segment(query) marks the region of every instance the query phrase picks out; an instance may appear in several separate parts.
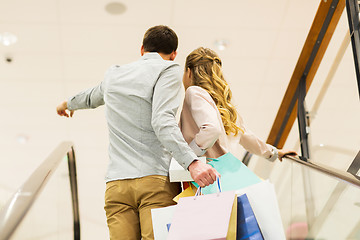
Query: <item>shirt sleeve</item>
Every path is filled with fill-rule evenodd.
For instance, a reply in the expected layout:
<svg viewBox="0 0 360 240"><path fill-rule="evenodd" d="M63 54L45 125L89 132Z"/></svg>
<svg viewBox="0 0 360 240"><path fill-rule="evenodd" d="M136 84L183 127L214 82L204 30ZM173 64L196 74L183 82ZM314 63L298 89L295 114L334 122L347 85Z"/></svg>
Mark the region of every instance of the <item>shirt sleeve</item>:
<svg viewBox="0 0 360 240"><path fill-rule="evenodd" d="M67 105L69 110L88 109L95 108L99 106L104 104L102 84L99 84L99 85L81 92L74 96L69 99Z"/></svg>
<svg viewBox="0 0 360 240"><path fill-rule="evenodd" d="M69 110L88 109L90 109L98 107L105 104L104 99L104 80L98 85L81 92L74 96L68 99L68 101L67 106ZM116 66L111 66L105 74L105 78L111 71Z"/></svg>
<svg viewBox="0 0 360 240"><path fill-rule="evenodd" d="M152 106L152 126L159 140L167 150L168 150L184 169L187 169L190 164L198 157L196 155L188 145L184 139L176 120L176 115L180 102L181 80L180 69L179 65L174 64L162 71L154 87Z"/></svg>
<svg viewBox="0 0 360 240"><path fill-rule="evenodd" d="M192 116L196 124L200 131L195 135L194 140L190 144L190 145L197 155L200 156L204 154L208 148L211 148L218 139L222 131L223 125L222 121L217 108L210 95L206 91L204 95L203 89L199 89L199 87L189 87L186 92L185 99L185 104L187 104L190 110Z"/></svg>

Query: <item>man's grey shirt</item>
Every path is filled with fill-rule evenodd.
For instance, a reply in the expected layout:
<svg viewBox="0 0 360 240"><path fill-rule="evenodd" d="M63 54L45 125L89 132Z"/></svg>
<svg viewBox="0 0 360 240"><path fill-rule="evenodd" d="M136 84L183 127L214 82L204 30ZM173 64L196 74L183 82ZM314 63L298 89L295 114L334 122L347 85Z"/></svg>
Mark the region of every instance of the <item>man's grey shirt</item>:
<svg viewBox="0 0 360 240"><path fill-rule="evenodd" d="M72 110L94 108L105 104L105 110L109 133L109 162L106 181L136 178L152 175L168 175L171 155L186 169L193 160L197 158L195 154L184 140L177 123L175 116L180 103L181 80L180 67L176 62L163 60L158 53L145 53L138 61L122 66L113 66L106 73L104 79L99 85L80 93L69 99L67 109Z"/></svg>

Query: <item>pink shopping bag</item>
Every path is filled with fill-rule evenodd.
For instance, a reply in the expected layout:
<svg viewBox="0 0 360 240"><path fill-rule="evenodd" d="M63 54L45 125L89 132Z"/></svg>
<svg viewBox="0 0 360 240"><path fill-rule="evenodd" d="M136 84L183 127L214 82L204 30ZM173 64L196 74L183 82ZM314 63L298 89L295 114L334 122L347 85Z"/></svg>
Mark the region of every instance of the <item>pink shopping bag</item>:
<svg viewBox="0 0 360 240"><path fill-rule="evenodd" d="M229 191L227 192L223 192L205 195L180 198L174 213L168 237L167 240L192 240L227 239L228 234L231 230L229 228L229 224L234 204L237 205L237 198L234 191Z"/></svg>

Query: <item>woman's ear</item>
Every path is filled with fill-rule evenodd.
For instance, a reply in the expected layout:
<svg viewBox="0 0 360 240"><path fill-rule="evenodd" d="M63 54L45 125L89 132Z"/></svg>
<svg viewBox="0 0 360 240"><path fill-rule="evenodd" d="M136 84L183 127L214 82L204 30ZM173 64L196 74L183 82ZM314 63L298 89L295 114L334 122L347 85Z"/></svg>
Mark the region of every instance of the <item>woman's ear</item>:
<svg viewBox="0 0 360 240"><path fill-rule="evenodd" d="M187 68L186 71L187 76L190 80L192 78L192 74L190 68Z"/></svg>

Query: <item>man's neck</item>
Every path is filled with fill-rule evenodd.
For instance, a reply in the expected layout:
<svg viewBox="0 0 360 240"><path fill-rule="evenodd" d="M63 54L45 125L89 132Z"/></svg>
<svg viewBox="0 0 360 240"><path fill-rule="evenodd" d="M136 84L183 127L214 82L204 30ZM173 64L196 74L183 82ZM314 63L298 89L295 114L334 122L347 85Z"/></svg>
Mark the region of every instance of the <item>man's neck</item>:
<svg viewBox="0 0 360 240"><path fill-rule="evenodd" d="M165 60L172 60L170 58L171 54L169 54L157 53Z"/></svg>

